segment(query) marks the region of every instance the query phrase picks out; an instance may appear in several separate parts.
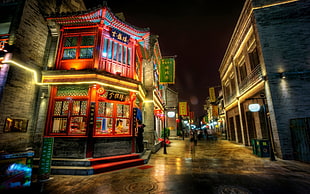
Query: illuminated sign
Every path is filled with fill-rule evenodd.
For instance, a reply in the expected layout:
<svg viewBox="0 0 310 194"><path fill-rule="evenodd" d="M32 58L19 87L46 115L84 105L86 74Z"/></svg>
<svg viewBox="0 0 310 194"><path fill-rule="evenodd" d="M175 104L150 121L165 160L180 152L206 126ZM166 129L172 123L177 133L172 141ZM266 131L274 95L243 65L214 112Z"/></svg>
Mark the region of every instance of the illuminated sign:
<svg viewBox="0 0 310 194"><path fill-rule="evenodd" d="M173 111L168 111L167 114L168 117L171 118L175 117L175 112Z"/></svg>
<svg viewBox="0 0 310 194"><path fill-rule="evenodd" d="M187 102L179 102L179 115L182 116L188 116L188 106Z"/></svg>
<svg viewBox="0 0 310 194"><path fill-rule="evenodd" d="M123 101L121 102L125 101L126 95L124 94L119 93L110 91L108 91L107 98L108 100Z"/></svg>
<svg viewBox="0 0 310 194"><path fill-rule="evenodd" d="M175 62L174 58L165 58L160 60L159 73L159 80L160 84L174 84L175 82Z"/></svg>
<svg viewBox="0 0 310 194"><path fill-rule="evenodd" d="M249 104L249 106L248 107L251 112L256 112L260 111L260 106L261 108L260 104Z"/></svg>
<svg viewBox="0 0 310 194"><path fill-rule="evenodd" d="M114 39L115 39L124 43L127 44L129 43L130 36L127 34L120 31L116 29L112 28L111 33L110 31L110 36Z"/></svg>
<svg viewBox="0 0 310 194"><path fill-rule="evenodd" d="M40 181L44 180L48 180L50 177L51 167L51 163L53 150L54 138L52 137L44 137L43 139L41 156L40 159L39 170L39 174L38 176Z"/></svg>
<svg viewBox="0 0 310 194"><path fill-rule="evenodd" d="M215 91L214 87L210 87L209 90L210 103L211 102L215 102L216 100Z"/></svg>

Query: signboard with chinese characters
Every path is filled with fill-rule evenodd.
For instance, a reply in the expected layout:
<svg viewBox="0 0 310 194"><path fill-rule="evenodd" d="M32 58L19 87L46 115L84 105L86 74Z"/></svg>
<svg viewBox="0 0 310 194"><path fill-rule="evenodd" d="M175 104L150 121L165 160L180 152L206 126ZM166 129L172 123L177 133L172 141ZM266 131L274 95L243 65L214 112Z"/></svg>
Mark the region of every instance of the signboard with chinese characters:
<svg viewBox="0 0 310 194"><path fill-rule="evenodd" d="M160 60L159 75L159 80L160 84L174 84L175 82L175 62L174 58L165 58Z"/></svg>
<svg viewBox="0 0 310 194"><path fill-rule="evenodd" d="M210 103L211 102L215 102L216 100L215 91L214 87L210 87L209 90Z"/></svg>
<svg viewBox="0 0 310 194"><path fill-rule="evenodd" d="M53 150L54 137L46 137L44 138L43 139L42 151L41 153L39 169L39 180L41 181L48 180L50 176L51 166L51 162Z"/></svg>
<svg viewBox="0 0 310 194"><path fill-rule="evenodd" d="M108 91L107 95L107 99L109 100L122 101L122 102L125 101L126 97L126 95L124 94L111 91Z"/></svg>
<svg viewBox="0 0 310 194"><path fill-rule="evenodd" d="M122 42L126 44L130 43L129 42L130 36L127 34L120 31L116 29L112 28L110 34L110 35L112 38Z"/></svg>
<svg viewBox="0 0 310 194"><path fill-rule="evenodd" d="M179 115L182 116L188 116L188 106L187 102L179 102Z"/></svg>

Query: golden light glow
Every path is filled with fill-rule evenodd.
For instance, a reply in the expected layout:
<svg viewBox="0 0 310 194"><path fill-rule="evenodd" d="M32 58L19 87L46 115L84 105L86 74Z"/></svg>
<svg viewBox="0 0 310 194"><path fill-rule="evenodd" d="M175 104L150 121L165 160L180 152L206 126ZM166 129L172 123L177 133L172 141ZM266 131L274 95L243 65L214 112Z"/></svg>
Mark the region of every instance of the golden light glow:
<svg viewBox="0 0 310 194"><path fill-rule="evenodd" d="M49 79L57 79L61 80L80 79L86 80L87 79L99 79L105 81L114 83L119 85L123 85L125 86L137 88L137 84L121 80L117 79L118 78L113 78L102 75L94 74L65 74L67 75L47 75L43 76L43 82L48 82ZM65 76L65 79L64 77ZM45 81L46 80L48 81Z"/></svg>
<svg viewBox="0 0 310 194"><path fill-rule="evenodd" d="M67 80L68 79L80 79L78 78L85 79L98 79L109 82L107 83L99 81L67 81L69 82L63 81L57 82L52 79L64 79L64 75L60 75L44 76L43 75L42 80L46 79L50 79L53 81L43 83L39 82L38 74L36 70L28 67L13 60L5 60L0 63L5 64L11 64L26 70L34 74L34 83L38 85L71 85L90 84L94 84L92 85L98 84L115 88L120 90L133 92L136 93L144 100L145 96L145 93L141 86L139 85L114 78L107 77L102 75L92 74L67 75L65 75ZM133 89L133 88L137 88L138 89ZM118 86L121 85L123 86Z"/></svg>
<svg viewBox="0 0 310 194"><path fill-rule="evenodd" d="M119 89L125 91L129 91L137 93L140 91L132 89L130 89L125 87L115 86L117 85L108 84L103 82L95 81L82 81L80 82L55 82L43 83L40 84L44 85L64 85L64 84L68 85L72 85L87 84L100 84L100 85L113 87L117 89Z"/></svg>
<svg viewBox="0 0 310 194"><path fill-rule="evenodd" d="M154 92L153 90L153 99L155 103L155 106L159 107L161 110L164 110L164 108L160 100L156 94L155 90Z"/></svg>
<svg viewBox="0 0 310 194"><path fill-rule="evenodd" d="M139 87L139 93L140 97L144 100L146 95L141 85L137 86Z"/></svg>
<svg viewBox="0 0 310 194"><path fill-rule="evenodd" d="M265 81L263 81L261 82L244 94L240 96L239 97L239 101L241 102L246 100L244 99L251 97L259 91L263 89L264 87ZM227 111L236 106L237 106L238 102L237 98L236 100L235 100L230 104L226 107L225 106L225 111Z"/></svg>
<svg viewBox="0 0 310 194"><path fill-rule="evenodd" d="M26 67L26 66L14 61L15 60L6 60L1 62L3 63L1 64L11 64L19 67L33 73L34 77L34 80L35 84L38 84L38 75L37 71L28 67Z"/></svg>
<svg viewBox="0 0 310 194"><path fill-rule="evenodd" d="M294 2L298 1L300 0L290 0L286 1L275 3L262 6L258 7L254 7L253 10L266 8L269 7L276 6L280 5Z"/></svg>

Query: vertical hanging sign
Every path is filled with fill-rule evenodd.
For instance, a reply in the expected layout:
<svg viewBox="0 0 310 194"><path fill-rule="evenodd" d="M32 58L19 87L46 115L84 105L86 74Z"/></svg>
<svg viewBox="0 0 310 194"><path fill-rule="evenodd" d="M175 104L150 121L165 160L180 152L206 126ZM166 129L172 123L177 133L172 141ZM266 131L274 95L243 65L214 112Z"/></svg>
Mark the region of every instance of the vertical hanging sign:
<svg viewBox="0 0 310 194"><path fill-rule="evenodd" d="M160 60L159 73L159 83L162 84L174 84L175 82L175 62L174 58L164 58Z"/></svg>
<svg viewBox="0 0 310 194"><path fill-rule="evenodd" d="M43 140L42 150L41 153L39 169L39 180L42 181L48 180L50 176L51 166L51 162L53 150L54 137L44 137Z"/></svg>
<svg viewBox="0 0 310 194"><path fill-rule="evenodd" d="M209 90L210 103L211 102L215 102L216 100L215 93L215 91L214 87L210 87Z"/></svg>
<svg viewBox="0 0 310 194"><path fill-rule="evenodd" d="M187 102L179 102L179 115L182 116L188 116L188 107Z"/></svg>

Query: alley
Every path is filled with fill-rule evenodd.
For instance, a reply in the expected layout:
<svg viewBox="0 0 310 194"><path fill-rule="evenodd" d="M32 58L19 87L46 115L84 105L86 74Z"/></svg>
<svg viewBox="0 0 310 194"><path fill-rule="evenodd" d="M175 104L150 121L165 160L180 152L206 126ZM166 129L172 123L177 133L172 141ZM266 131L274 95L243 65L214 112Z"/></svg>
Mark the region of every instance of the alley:
<svg viewBox="0 0 310 194"><path fill-rule="evenodd" d="M172 143L167 147L167 154L163 154L163 149L160 149L156 154L152 154L149 161L146 165L90 176L79 176L57 175L52 176L52 180L45 183L43 189L43 193L48 193L67 194L71 193L78 194L100 194L147 193L165 193L169 194L202 193L262 193L266 194L277 193L282 193L301 194L310 193L310 164L301 163L296 161L286 161L279 159L272 161L268 158L261 158L253 155L251 149L225 140L209 141L201 140L195 145L187 139L183 140L171 140Z"/></svg>

